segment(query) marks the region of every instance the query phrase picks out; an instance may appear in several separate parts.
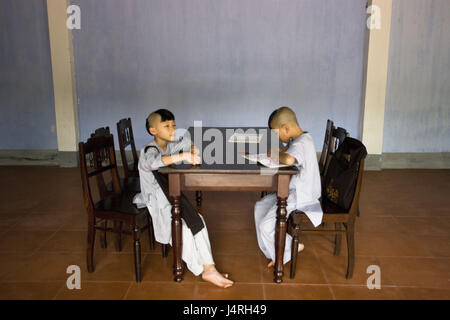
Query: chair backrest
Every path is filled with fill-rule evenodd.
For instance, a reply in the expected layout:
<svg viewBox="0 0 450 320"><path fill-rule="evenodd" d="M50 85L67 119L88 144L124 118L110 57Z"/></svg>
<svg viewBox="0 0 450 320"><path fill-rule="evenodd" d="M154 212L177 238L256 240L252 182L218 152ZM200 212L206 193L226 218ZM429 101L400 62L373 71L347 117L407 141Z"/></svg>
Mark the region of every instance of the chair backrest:
<svg viewBox="0 0 450 320"><path fill-rule="evenodd" d="M100 174L95 177L97 183L97 187L101 198L103 198L107 196L107 195L111 193L107 190L103 175L104 174ZM93 167L95 168L99 168L103 165L101 163L101 159L105 159L107 156L107 151L104 149L98 151L94 151L94 156ZM90 135L91 138L96 137L104 136L104 137L108 136L112 136L110 132L110 130L109 126L105 126L107 127L101 127L96 129L95 132Z"/></svg>
<svg viewBox="0 0 450 320"><path fill-rule="evenodd" d="M349 137L349 134L346 129L345 129L341 127L336 128L332 123L332 126L330 136L330 140L323 167L321 171L320 171L322 178L326 176L329 164L331 160L331 158L341 144L342 144L346 137Z"/></svg>
<svg viewBox="0 0 450 320"><path fill-rule="evenodd" d="M345 139L347 137L349 137L349 134L346 129L345 129L341 127L335 128L333 125L331 133L331 140L330 145L329 152L335 152Z"/></svg>
<svg viewBox="0 0 450 320"><path fill-rule="evenodd" d="M132 127L131 118L125 118L117 122L117 131L121 157L125 175L127 177L131 176L130 175L128 164L128 161L126 157L126 152L125 150L127 146L130 146L131 148L133 159L133 164L136 165L138 161L138 158L135 146L134 137Z"/></svg>
<svg viewBox="0 0 450 320"><path fill-rule="evenodd" d="M333 121L329 120L327 120L327 122L324 140L323 146L320 159L319 162L319 166L320 174L323 175L327 158L328 153L331 142L333 123Z"/></svg>
<svg viewBox="0 0 450 320"><path fill-rule="evenodd" d="M91 134L91 137L93 137L105 135L110 135L110 130L109 126L105 127L101 127L95 130L95 132Z"/></svg>
<svg viewBox="0 0 450 320"><path fill-rule="evenodd" d="M103 181L103 173L110 171L112 179L113 191L115 193L120 193L121 191L115 156L113 135L100 135L89 138L86 142L79 142L79 155L81 176L83 191L85 206L89 214L93 212L94 206L89 180L91 178L101 176ZM99 192L100 196L102 199L106 196L100 189Z"/></svg>

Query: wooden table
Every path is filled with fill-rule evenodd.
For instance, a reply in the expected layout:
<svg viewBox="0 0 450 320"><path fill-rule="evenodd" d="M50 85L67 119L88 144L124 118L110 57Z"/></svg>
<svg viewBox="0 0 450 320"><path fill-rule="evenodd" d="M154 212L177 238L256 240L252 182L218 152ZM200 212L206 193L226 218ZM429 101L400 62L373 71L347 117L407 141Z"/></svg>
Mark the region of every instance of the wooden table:
<svg viewBox="0 0 450 320"><path fill-rule="evenodd" d="M169 193L172 199L172 236L174 281L180 282L183 278L181 213L180 198L182 190L201 191L277 191L278 202L275 243L276 257L274 271L274 282L281 283L283 275L283 256L285 247L286 229L286 204L289 191L290 176L299 173L296 167L280 168L271 174L261 174L261 165L250 163L246 159L244 164L237 164L237 158L242 156L237 152L244 146L246 151L250 150L253 154L255 145L228 143L229 133L226 129L239 129L237 128L214 128L223 132L223 163L203 164L194 166L188 164L174 165L160 169L159 172L168 174L169 180ZM258 146L258 151L270 150L270 135L268 139L264 138ZM234 164L225 164L226 152L230 150L234 150ZM203 134L209 128L204 127L200 129L196 128L195 134ZM269 136L271 132L266 128L253 128L259 132L266 131ZM193 142L195 143L194 129L192 126L189 130ZM203 150L212 142L199 140L203 145ZM247 128L240 128L247 131Z"/></svg>

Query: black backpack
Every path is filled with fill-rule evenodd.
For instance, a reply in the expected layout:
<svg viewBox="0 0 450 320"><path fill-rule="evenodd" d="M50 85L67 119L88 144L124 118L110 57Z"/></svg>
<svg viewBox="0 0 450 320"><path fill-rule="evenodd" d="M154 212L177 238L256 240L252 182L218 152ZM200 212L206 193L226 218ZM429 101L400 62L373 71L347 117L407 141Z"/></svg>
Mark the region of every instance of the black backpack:
<svg viewBox="0 0 450 320"><path fill-rule="evenodd" d="M346 211L349 210L352 202L356 186L360 162L366 157L367 153L365 146L358 140L347 136L332 156L325 176L325 186L322 198L342 208Z"/></svg>

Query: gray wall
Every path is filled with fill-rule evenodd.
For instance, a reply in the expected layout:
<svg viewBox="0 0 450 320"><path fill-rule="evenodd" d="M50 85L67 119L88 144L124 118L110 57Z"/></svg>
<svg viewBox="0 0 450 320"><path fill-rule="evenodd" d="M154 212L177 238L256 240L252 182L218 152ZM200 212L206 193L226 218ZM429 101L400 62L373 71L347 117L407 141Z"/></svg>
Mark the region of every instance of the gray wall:
<svg viewBox="0 0 450 320"><path fill-rule="evenodd" d="M96 127L110 125L115 133L115 123L121 118L131 116L138 148L150 139L144 128L144 118L158 106L167 106L175 113L178 127L185 128L192 125L194 120L203 120L204 126L264 126L271 111L277 106L286 105L293 107L297 113L302 127L312 133L318 149L321 147L326 121L330 117L340 126L346 127L353 136L359 137L364 36L366 19L365 0L286 0L280 1L265 0L71 0L81 7L81 30L74 30L74 48L79 109L80 136L83 141Z"/></svg>
<svg viewBox="0 0 450 320"><path fill-rule="evenodd" d="M55 125L55 116L53 94L52 74L50 53L46 4L45 0L0 0L0 137L0 149L57 149L56 129L53 133L50 128Z"/></svg>
<svg viewBox="0 0 450 320"><path fill-rule="evenodd" d="M446 0L394 0L393 5L390 46L388 80L384 133L383 152L450 152L450 119L449 115L450 105L450 1Z"/></svg>

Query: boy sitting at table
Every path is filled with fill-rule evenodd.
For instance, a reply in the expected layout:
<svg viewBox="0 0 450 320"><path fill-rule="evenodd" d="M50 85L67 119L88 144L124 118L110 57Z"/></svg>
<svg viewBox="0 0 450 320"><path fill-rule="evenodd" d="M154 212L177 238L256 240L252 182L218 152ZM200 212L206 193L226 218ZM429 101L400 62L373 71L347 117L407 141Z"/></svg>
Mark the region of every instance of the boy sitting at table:
<svg viewBox="0 0 450 320"><path fill-rule="evenodd" d="M165 244L172 242L171 235L171 205L169 201L168 186L168 181L166 176L158 172L158 168L185 161L194 164L199 164L200 160L197 149L186 136L181 141L175 141L175 135L176 127L174 115L167 109L159 109L149 115L146 121L146 128L150 135L154 136L154 140L147 144L141 151L138 166L140 177L141 193L136 195L133 202L142 207L147 206L153 221L154 232L156 241ZM228 275L219 273L215 267L213 259L207 230L203 218L194 208L187 198L182 193L181 200L182 214L181 218L182 224L182 258L186 263L189 270L197 276L201 274L203 279L223 288L233 286L233 281L227 279Z"/></svg>
<svg viewBox="0 0 450 320"><path fill-rule="evenodd" d="M306 213L306 214L315 227L320 225L323 213L320 204L319 199L321 196L321 183L316 152L313 140L310 134L303 131L299 125L294 111L287 107L281 107L272 112L268 121L269 128L277 132L279 139L284 143L288 144L284 147L279 149L279 162L283 164L294 165L299 169L299 173L291 177L289 188L289 195L287 199L287 217L293 210L300 210ZM277 197L276 193L270 193L260 200L256 202L254 211L257 236L258 243L261 250L270 261L267 267L273 267L275 259L275 230L277 213ZM291 251L292 237L287 233L283 260L283 264L287 263L291 257ZM304 250L304 244L299 244L299 251ZM271 152L267 154L270 156Z"/></svg>

